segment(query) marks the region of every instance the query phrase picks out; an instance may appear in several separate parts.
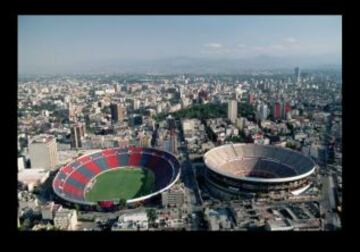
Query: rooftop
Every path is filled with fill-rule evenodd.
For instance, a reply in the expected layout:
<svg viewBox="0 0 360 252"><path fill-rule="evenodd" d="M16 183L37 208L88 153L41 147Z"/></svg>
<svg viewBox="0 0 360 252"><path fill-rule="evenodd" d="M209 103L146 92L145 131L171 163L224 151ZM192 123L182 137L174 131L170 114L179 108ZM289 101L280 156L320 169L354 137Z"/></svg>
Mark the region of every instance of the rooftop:
<svg viewBox="0 0 360 252"><path fill-rule="evenodd" d="M284 219L275 219L273 220L269 220L267 221L267 225L270 229L271 230L275 231L278 230L289 230L293 228L293 227L289 222Z"/></svg>
<svg viewBox="0 0 360 252"><path fill-rule="evenodd" d="M31 139L31 142L32 144L37 143L48 143L54 139L55 137L51 135L42 134L37 136L36 136Z"/></svg>
<svg viewBox="0 0 360 252"><path fill-rule="evenodd" d="M26 184L35 183L39 183L43 178L48 176L49 172L43 169L37 169L31 168L33 169L25 169L19 172L18 175L18 181L23 183Z"/></svg>

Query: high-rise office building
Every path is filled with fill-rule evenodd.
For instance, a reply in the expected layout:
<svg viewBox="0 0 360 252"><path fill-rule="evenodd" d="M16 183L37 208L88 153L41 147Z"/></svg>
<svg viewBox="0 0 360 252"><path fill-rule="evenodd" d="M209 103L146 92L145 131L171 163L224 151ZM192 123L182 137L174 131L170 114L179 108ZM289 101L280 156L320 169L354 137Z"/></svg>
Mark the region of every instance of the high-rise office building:
<svg viewBox="0 0 360 252"><path fill-rule="evenodd" d="M236 127L241 131L245 128L246 124L246 118L242 117L238 118L236 120Z"/></svg>
<svg viewBox="0 0 360 252"><path fill-rule="evenodd" d="M233 123L237 122L236 121L237 115L237 101L235 100L230 100L228 103L228 119Z"/></svg>
<svg viewBox="0 0 360 252"><path fill-rule="evenodd" d="M287 113L289 113L291 111L291 107L289 103L284 101L280 101L282 102L276 102L274 105L274 119L278 120L281 119L286 119Z"/></svg>
<svg viewBox="0 0 360 252"><path fill-rule="evenodd" d="M31 139L29 146L29 154L32 168L53 169L58 163L58 158L56 138L50 135L41 134Z"/></svg>
<svg viewBox="0 0 360 252"><path fill-rule="evenodd" d="M133 104L133 109L136 110L140 109L141 102L139 101L141 100L134 99Z"/></svg>
<svg viewBox="0 0 360 252"><path fill-rule="evenodd" d="M281 118L281 104L280 102L276 102L274 105L274 112L273 110L274 119L277 120Z"/></svg>
<svg viewBox="0 0 360 252"><path fill-rule="evenodd" d="M169 206L174 207L181 207L184 203L184 189L178 185L174 185L171 189L166 191L161 194L161 199L163 207L165 207L165 208Z"/></svg>
<svg viewBox="0 0 360 252"><path fill-rule="evenodd" d="M73 121L75 116L76 116L76 110L75 105L72 104L70 100L68 104L68 109L69 121Z"/></svg>
<svg viewBox="0 0 360 252"><path fill-rule="evenodd" d="M116 93L120 91L119 85L117 84L113 84L113 88Z"/></svg>
<svg viewBox="0 0 360 252"><path fill-rule="evenodd" d="M111 103L110 107L112 120L116 123L117 122L122 122L124 121L125 113L126 112L124 107L119 103Z"/></svg>
<svg viewBox="0 0 360 252"><path fill-rule="evenodd" d="M78 148L82 147L82 141L81 143L83 136L84 138L85 132L85 125L81 123L77 123L77 124L72 125L71 130L71 147L74 148Z"/></svg>
<svg viewBox="0 0 360 252"><path fill-rule="evenodd" d="M253 94L249 93L248 96L248 103L251 104L253 103L254 98Z"/></svg>
<svg viewBox="0 0 360 252"><path fill-rule="evenodd" d="M262 103L258 105L257 110L257 118L262 121L267 119L268 115L268 106L266 104Z"/></svg>
<svg viewBox="0 0 360 252"><path fill-rule="evenodd" d="M176 125L175 118L170 115L166 118L166 119L169 131L170 130L176 129Z"/></svg>
<svg viewBox="0 0 360 252"><path fill-rule="evenodd" d="M287 102L282 102L281 107L281 115L282 119L286 119L287 113L289 113L291 111L291 107L289 103Z"/></svg>
<svg viewBox="0 0 360 252"><path fill-rule="evenodd" d="M299 84L301 75L300 68L298 67L296 67L294 71L295 71L295 80L297 84L298 82Z"/></svg>
<svg viewBox="0 0 360 252"><path fill-rule="evenodd" d="M177 154L177 136L175 132L173 131L172 131L170 136L171 146L171 151L173 154Z"/></svg>

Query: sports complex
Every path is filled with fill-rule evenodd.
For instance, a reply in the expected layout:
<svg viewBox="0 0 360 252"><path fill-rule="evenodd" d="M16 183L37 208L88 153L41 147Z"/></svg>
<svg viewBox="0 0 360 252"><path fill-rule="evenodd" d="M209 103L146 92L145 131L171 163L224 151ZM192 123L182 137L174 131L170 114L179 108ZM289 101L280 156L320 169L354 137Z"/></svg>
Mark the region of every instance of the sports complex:
<svg viewBox="0 0 360 252"><path fill-rule="evenodd" d="M76 159L59 169L53 181L52 187L56 195L67 202L74 203L86 206L94 206L99 205L104 207L117 205L121 200L125 200L127 204L143 202L153 197L170 188L178 179L180 175L180 165L177 159L170 153L156 149L140 147L130 147L126 148L114 148L106 149L87 155L82 156Z"/></svg>
<svg viewBox="0 0 360 252"><path fill-rule="evenodd" d="M300 194L310 187L311 183L309 176L313 174L317 166L313 160L296 151L285 148L268 145L246 144L227 144L212 149L204 154L205 172L205 178L207 186L212 193L221 197L228 197L254 193L264 193L285 191L294 194Z"/></svg>

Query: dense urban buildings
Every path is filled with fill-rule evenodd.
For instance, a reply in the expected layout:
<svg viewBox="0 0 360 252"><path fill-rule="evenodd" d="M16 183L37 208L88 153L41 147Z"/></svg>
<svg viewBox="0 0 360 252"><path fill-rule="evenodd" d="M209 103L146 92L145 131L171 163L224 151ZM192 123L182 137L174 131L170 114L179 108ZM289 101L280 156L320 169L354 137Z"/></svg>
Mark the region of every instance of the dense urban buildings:
<svg viewBox="0 0 360 252"><path fill-rule="evenodd" d="M210 16L136 16L86 16L71 18L65 16L19 15L18 20L18 44L19 58L17 110L18 124L17 133L17 196L18 202L17 225L19 230L106 231L329 231L342 229L342 119L341 16Z"/></svg>
<svg viewBox="0 0 360 252"><path fill-rule="evenodd" d="M131 82L120 76L109 81L98 78L68 76L66 81L54 78L21 79L19 85L19 128L18 141L19 199L19 226L24 229L43 230L101 230L107 227L113 230L253 230L330 230L339 228L342 197L342 144L341 76L335 71L302 71L300 88L292 77L293 73L247 76L217 77L209 75L142 76ZM181 165L181 175L177 183L148 202L132 204L129 215L122 215L118 205L111 220L104 215L99 221L85 221L92 216L101 216L104 209L110 206L108 201L100 202L94 209L85 209L82 203L69 205L54 194L52 184L59 186L57 195L64 191L66 198L76 199L74 188L86 186L78 183L104 165L125 164L125 156L111 161L110 150L126 150L132 146L159 149L176 156ZM259 145L260 149L244 150L259 154L262 146L293 150L297 155L275 154L285 163L290 163L299 169L305 169L304 162L314 163L312 173L292 184L277 185L283 190L272 190L276 187L225 197L209 185L206 154L219 146L231 146L223 152L212 155L217 165L233 152L244 152L237 148L237 143ZM221 169L229 169L238 162L237 167L249 166L251 176L259 177L258 168L276 171L274 176L282 176L290 171L263 158L259 160L233 161L224 164ZM33 224L33 216L38 212L42 217L41 224ZM156 162L144 157L142 162L157 166ZM97 160L98 153L103 153L104 161ZM269 150L263 149L263 155L270 155ZM70 169L79 169L78 174L72 173ZM225 205L225 201L230 199L231 205ZM115 200L111 205L121 203ZM251 216L257 216L255 222ZM70 177L64 180L67 173Z"/></svg>

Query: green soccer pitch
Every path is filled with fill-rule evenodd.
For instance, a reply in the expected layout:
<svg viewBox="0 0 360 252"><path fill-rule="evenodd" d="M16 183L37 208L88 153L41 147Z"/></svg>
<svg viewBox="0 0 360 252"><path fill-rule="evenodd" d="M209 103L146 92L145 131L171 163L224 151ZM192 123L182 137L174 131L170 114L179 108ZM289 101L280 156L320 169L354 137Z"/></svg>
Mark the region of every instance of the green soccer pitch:
<svg viewBox="0 0 360 252"><path fill-rule="evenodd" d="M143 196L151 193L153 189L155 180L155 176L153 172L147 168L131 167L124 167L122 168L115 168L111 170L105 172L97 176L94 183L89 191L85 195L85 200L91 202L95 202L109 200L116 200L123 199L127 200Z"/></svg>

